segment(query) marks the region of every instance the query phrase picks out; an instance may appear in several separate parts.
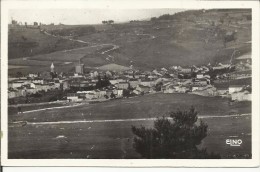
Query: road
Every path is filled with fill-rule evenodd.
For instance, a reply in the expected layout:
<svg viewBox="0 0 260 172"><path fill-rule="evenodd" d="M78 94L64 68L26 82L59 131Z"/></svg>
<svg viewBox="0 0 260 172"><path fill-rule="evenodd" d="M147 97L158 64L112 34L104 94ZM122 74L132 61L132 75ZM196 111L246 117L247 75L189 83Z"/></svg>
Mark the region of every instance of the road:
<svg viewBox="0 0 260 172"><path fill-rule="evenodd" d="M49 36L58 37L72 41L86 44L90 45L92 46L89 46L78 48L67 50L63 50L63 52L66 52L78 50L91 47L101 47L103 48L105 46L112 46L112 48L101 52L100 54L105 55L103 54L107 54L108 57L106 58L107 60L112 59L114 59L114 57L108 54L106 53L108 53L119 48L119 46L114 44L108 43L110 44L105 43L107 44L99 44L91 42L87 42L82 40L69 38L64 36L59 36L53 35L49 33L46 31L43 32L43 33Z"/></svg>
<svg viewBox="0 0 260 172"><path fill-rule="evenodd" d="M105 59L108 61L114 61L115 59L115 57L110 54L109 53L120 48L121 47L117 45L112 43L100 44L92 42L87 42L82 40L69 38L64 36L59 36L53 35L49 33L46 31L43 32L43 33L49 36L58 37L72 41L87 44L91 46L89 46L78 48L67 50L63 50L63 52L67 52L74 51L86 48L93 47L101 47L103 48L105 46L111 46L113 47L109 49L101 52L99 53L103 55L105 54L108 56ZM153 39L157 38L155 36L150 34L145 34L137 33L135 34L131 34L129 35L140 36L146 36L150 37L146 39Z"/></svg>
<svg viewBox="0 0 260 172"><path fill-rule="evenodd" d="M26 122L27 125L52 125L65 124L69 124L86 123L99 123L116 122L127 122L144 121L154 121L158 118L136 118L132 119L121 119L103 120L89 120L71 121L66 121L48 122L34 122L20 121L14 122L14 124L19 123ZM200 119L204 119L221 118L231 118L238 117L251 116L251 114L237 114L233 115L228 115L210 116L201 116L197 117ZM70 108L68 107L56 107L54 108L48 108L43 110L46 110L55 109ZM167 117L167 119L172 119L169 117ZM36 110L32 111L35 112L35 111ZM74 107L77 105L73 106Z"/></svg>

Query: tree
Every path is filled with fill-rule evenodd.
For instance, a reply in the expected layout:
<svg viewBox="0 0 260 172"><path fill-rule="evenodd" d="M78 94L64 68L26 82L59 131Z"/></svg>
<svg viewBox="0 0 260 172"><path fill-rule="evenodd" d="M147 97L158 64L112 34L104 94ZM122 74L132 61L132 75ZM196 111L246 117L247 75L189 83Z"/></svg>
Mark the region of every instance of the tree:
<svg viewBox="0 0 260 172"><path fill-rule="evenodd" d="M155 17L151 17L151 21L156 21L157 18Z"/></svg>
<svg viewBox="0 0 260 172"><path fill-rule="evenodd" d="M21 78L19 77L23 77L23 74L19 71L16 73L16 77Z"/></svg>
<svg viewBox="0 0 260 172"><path fill-rule="evenodd" d="M113 24L114 22L114 20L108 20L108 22L107 20L108 24Z"/></svg>
<svg viewBox="0 0 260 172"><path fill-rule="evenodd" d="M161 91L162 89L163 84L164 83L160 82L156 84L155 87L155 91Z"/></svg>
<svg viewBox="0 0 260 172"><path fill-rule="evenodd" d="M123 89L123 94L122 92L123 97L127 97L127 99L130 95L130 90L128 89Z"/></svg>
<svg viewBox="0 0 260 172"><path fill-rule="evenodd" d="M105 76L104 79L101 79L100 75L98 75L98 80L96 84L96 89L98 89L109 86L110 84L111 86L111 84L108 78Z"/></svg>
<svg viewBox="0 0 260 172"><path fill-rule="evenodd" d="M146 128L142 126L139 128L132 126L132 132L135 134L133 146L137 152L141 154L143 158L152 159L150 158L163 159L169 159L167 158L176 159L215 159L220 158L220 155L212 153L208 154L206 149L198 149L197 147L201 142L207 135L207 124L201 121L197 124L198 116L197 118L197 113L192 106L189 111L178 111L170 113L170 118L158 118L154 123L154 128Z"/></svg>
<svg viewBox="0 0 260 172"><path fill-rule="evenodd" d="M116 98L116 95L112 92L110 96L111 100L112 99Z"/></svg>

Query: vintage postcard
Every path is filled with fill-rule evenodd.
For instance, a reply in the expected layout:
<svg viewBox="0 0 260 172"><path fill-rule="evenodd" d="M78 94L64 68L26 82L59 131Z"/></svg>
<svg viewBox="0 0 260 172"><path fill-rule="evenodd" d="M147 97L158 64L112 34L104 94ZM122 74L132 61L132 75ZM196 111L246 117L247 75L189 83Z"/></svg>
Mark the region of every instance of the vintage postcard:
<svg viewBox="0 0 260 172"><path fill-rule="evenodd" d="M132 1L1 1L1 97L1 162L3 166L98 166L131 167L254 167L259 166L259 2L254 1Z"/></svg>

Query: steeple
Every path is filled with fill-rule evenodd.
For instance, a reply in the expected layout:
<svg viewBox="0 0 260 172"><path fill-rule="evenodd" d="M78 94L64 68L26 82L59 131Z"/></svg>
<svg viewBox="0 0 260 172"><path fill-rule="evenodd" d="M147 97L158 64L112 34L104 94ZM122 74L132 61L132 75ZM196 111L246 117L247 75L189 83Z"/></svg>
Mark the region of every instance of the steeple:
<svg viewBox="0 0 260 172"><path fill-rule="evenodd" d="M51 72L54 72L54 66L53 61L50 67L51 68Z"/></svg>

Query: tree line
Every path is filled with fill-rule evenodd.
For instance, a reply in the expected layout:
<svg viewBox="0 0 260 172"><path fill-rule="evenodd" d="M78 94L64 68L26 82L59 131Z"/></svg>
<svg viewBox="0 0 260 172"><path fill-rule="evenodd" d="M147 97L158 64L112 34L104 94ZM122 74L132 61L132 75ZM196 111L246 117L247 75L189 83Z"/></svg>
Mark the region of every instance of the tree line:
<svg viewBox="0 0 260 172"><path fill-rule="evenodd" d="M113 24L114 22L114 20L109 20L105 21L106 20L102 21L102 24Z"/></svg>

